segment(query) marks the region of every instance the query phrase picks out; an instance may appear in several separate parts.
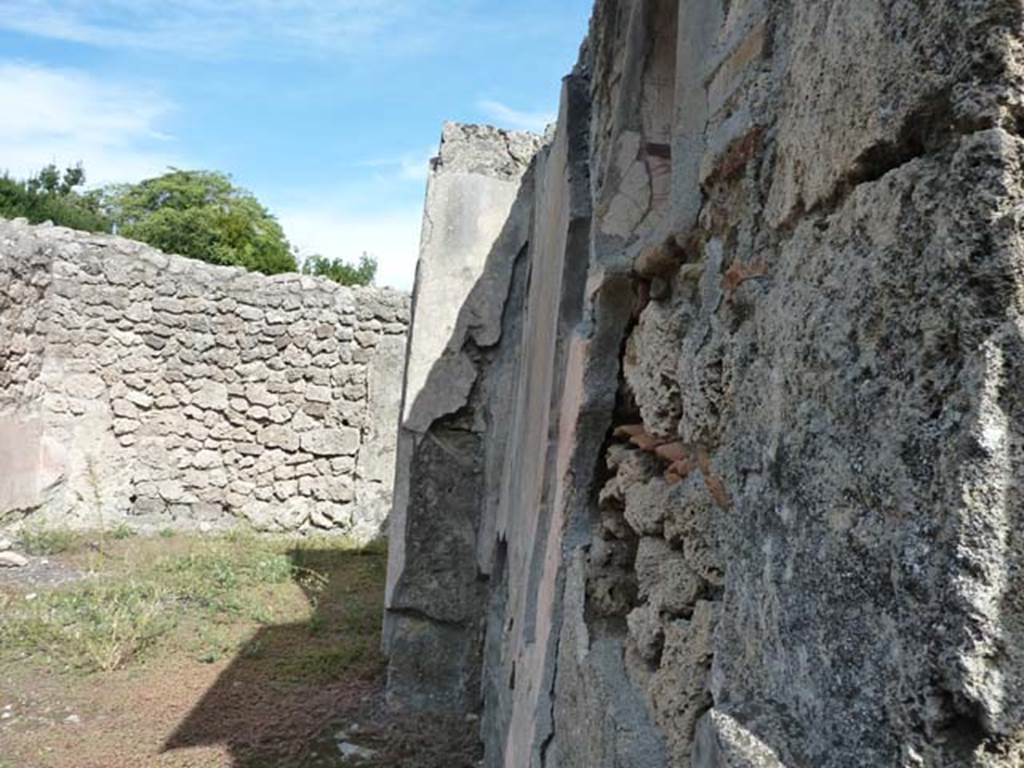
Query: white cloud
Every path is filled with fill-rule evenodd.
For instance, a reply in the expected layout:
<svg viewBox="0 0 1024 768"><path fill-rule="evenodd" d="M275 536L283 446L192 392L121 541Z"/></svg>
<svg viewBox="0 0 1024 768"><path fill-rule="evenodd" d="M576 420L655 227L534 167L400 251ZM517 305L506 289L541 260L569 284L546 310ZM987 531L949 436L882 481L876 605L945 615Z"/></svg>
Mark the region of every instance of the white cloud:
<svg viewBox="0 0 1024 768"><path fill-rule="evenodd" d="M302 255L320 254L332 258L341 258L355 264L364 251L378 259L377 283L409 291L412 287L418 255L422 213L420 206L365 212L359 211L340 202L335 204L320 204L306 208L298 207L278 209L278 217L292 244L296 246Z"/></svg>
<svg viewBox="0 0 1024 768"><path fill-rule="evenodd" d="M357 162L356 168L371 169L368 174L344 182L322 195L313 195L310 190L279 190L280 197L272 206L291 243L299 249L300 257L317 254L354 263L366 252L378 261L376 283L408 291L412 290L419 251L423 205L423 191L428 174L430 160L436 153L435 146Z"/></svg>
<svg viewBox="0 0 1024 768"><path fill-rule="evenodd" d="M387 175L378 178L378 180L386 183L395 181L414 182L423 182L427 179L431 160L438 153L435 145L420 150L407 152L391 157L387 157L368 160L358 163L358 167L389 169Z"/></svg>
<svg viewBox="0 0 1024 768"><path fill-rule="evenodd" d="M48 68L16 62L0 62L0 102L7 107L0 121L0 171L8 171L16 177L27 177L51 162L63 167L82 161L91 185L134 180L161 172L169 165L183 164L170 139L161 128L161 123L174 108L173 104L141 85L106 83L77 70Z"/></svg>
<svg viewBox="0 0 1024 768"><path fill-rule="evenodd" d="M445 3L435 0L238 0L14 0L0 1L0 27L20 33L104 47L127 47L181 53L207 58L235 54L251 47L265 57L270 49L276 55L303 54L318 50L352 50L369 45L376 47L400 30L400 40L391 40L404 49L429 36L442 22Z"/></svg>
<svg viewBox="0 0 1024 768"><path fill-rule="evenodd" d="M410 181L425 181L428 177L431 161L437 154L437 149L432 147L421 153L413 153L405 156L399 161L400 175L403 180Z"/></svg>
<svg viewBox="0 0 1024 768"><path fill-rule="evenodd" d="M0 118L0 173L8 171L17 178L25 178L51 162L63 167L82 161L91 186L114 182L134 181L163 172L169 166L189 167L190 163L178 155L173 138L167 136L162 124L177 107L139 84L105 82L78 70L48 68L24 63L0 61L0 102L10 107ZM348 184L344 190L335 189L329 198L311 196L309 189L272 207L291 242L304 254L315 253L356 262L364 251L378 258L378 284L409 290L414 280L422 210L419 202L395 202L378 209L367 209L367 201L414 200L425 178L431 150L423 149L360 165L379 168L381 172Z"/></svg>
<svg viewBox="0 0 1024 768"><path fill-rule="evenodd" d="M483 99L478 102L478 107L491 119L498 123L500 127L516 130L530 131L536 133L543 133L547 126L556 120L556 114L548 112L528 112L515 109L499 101Z"/></svg>

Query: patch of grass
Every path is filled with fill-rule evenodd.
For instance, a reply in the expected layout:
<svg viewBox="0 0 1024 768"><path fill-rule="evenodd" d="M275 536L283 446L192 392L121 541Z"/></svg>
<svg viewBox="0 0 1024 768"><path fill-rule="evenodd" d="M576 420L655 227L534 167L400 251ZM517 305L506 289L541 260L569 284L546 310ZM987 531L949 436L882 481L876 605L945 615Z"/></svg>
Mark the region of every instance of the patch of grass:
<svg viewBox="0 0 1024 768"><path fill-rule="evenodd" d="M225 638L215 636L217 622L249 621L263 624L273 620L273 595L267 591L290 584L293 579L305 583L317 583L324 578L309 568L292 564L286 543L255 540L241 544L224 538L192 542L187 551L159 556L142 556L135 562L113 558L102 563L106 571L91 581L38 594L33 600L13 599L4 608L4 620L0 625L0 654L26 656L41 655L65 668L89 672L114 670L141 656L184 619L191 619L207 633L201 654L214 661L233 649ZM32 552L58 553L70 550L78 541L59 532L33 532L30 537Z"/></svg>
<svg viewBox="0 0 1024 768"><path fill-rule="evenodd" d="M169 539L175 537L175 531L171 528L162 528L159 532L159 536L164 539Z"/></svg>
<svg viewBox="0 0 1024 768"><path fill-rule="evenodd" d="M286 583L297 573L286 553L272 549L265 545L240 546L229 541L216 541L183 555L159 560L153 565L151 576L172 591L179 601L192 608L206 613L244 615L259 621L265 617L258 600L246 590L258 585L278 585Z"/></svg>
<svg viewBox="0 0 1024 768"><path fill-rule="evenodd" d="M359 547L360 552L367 555L378 556L387 556L389 544L387 538L379 537L363 547Z"/></svg>
<svg viewBox="0 0 1024 768"><path fill-rule="evenodd" d="M260 541L254 531L248 528L240 527L230 529L223 534L223 540L229 543L236 544L243 544Z"/></svg>
<svg viewBox="0 0 1024 768"><path fill-rule="evenodd" d="M25 656L40 654L65 668L87 671L109 671L120 667L146 650L175 623L176 617L166 610L169 595L155 583L131 579L126 581L100 582L79 585L72 589L51 591L7 607L5 620L0 626L0 645L8 651L18 649Z"/></svg>
<svg viewBox="0 0 1024 768"><path fill-rule="evenodd" d="M327 628L327 622L325 617L318 613L312 617L308 623L307 628L311 636L318 636L323 635Z"/></svg>
<svg viewBox="0 0 1024 768"><path fill-rule="evenodd" d="M301 549L292 553L295 561L315 573L325 573L326 579L316 587L321 590L309 598L319 607L310 620L295 629L294 638L289 644L293 651L280 654L276 662L281 673L292 679L319 682L337 681L351 675L367 678L379 674L383 666L379 642L379 627L386 559L372 550L348 550L342 560L329 549Z"/></svg>
<svg viewBox="0 0 1024 768"><path fill-rule="evenodd" d="M356 669L363 673L370 671L378 664L379 654L375 644L368 643L365 639L346 640L328 648L309 648L302 653L286 656L277 660L277 668L282 675L297 681L325 683L342 679Z"/></svg>
<svg viewBox="0 0 1024 768"><path fill-rule="evenodd" d="M25 528L20 532L18 537L21 547L27 554L37 556L48 556L61 554L81 548L84 542L81 534L67 529L37 527L39 528Z"/></svg>
<svg viewBox="0 0 1024 768"><path fill-rule="evenodd" d="M230 628L218 623L204 623L199 626L196 635L196 643L195 658L202 663L214 663L229 655L237 649L238 638L230 630Z"/></svg>
<svg viewBox="0 0 1024 768"><path fill-rule="evenodd" d="M132 538L136 536L136 531L127 524L122 522L110 531L110 537L115 540L120 541Z"/></svg>
<svg viewBox="0 0 1024 768"><path fill-rule="evenodd" d="M336 539L309 540L267 539L236 532L220 537L142 538L127 544L115 536L99 557L90 551L65 556L73 561L87 559L95 574L90 580L40 592L30 600L24 595L0 593L0 658L40 658L49 666L88 673L116 669L147 656L157 647L176 648L203 662L212 663L236 653L274 666L293 679L338 679L346 671L370 675L379 670L379 615L385 564L383 555L351 549L354 544ZM36 538L38 545L68 550L88 540L47 535ZM273 634L268 638L252 634L256 627L269 627Z"/></svg>

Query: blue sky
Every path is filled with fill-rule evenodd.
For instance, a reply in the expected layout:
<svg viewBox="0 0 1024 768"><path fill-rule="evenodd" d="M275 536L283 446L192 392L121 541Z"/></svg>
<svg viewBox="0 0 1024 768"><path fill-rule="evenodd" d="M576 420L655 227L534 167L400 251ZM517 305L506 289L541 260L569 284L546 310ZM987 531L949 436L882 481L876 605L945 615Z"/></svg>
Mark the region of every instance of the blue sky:
<svg viewBox="0 0 1024 768"><path fill-rule="evenodd" d="M83 162L91 183L139 180L170 166L223 170L257 195L281 220L290 239L300 250L353 259L366 250L380 260L379 283L411 287L427 164L445 120L486 122L512 128L540 130L556 113L561 77L570 70L586 30L592 0L0 0L0 168L24 177L45 164Z"/></svg>

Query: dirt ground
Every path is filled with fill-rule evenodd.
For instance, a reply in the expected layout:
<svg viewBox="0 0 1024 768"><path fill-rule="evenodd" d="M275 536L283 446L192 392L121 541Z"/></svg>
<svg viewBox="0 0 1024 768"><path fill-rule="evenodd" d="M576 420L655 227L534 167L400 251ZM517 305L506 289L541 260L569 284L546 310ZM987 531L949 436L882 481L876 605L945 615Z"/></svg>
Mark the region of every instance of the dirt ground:
<svg viewBox="0 0 1024 768"><path fill-rule="evenodd" d="M110 671L63 670L51 657L28 648L0 648L0 768L323 768L352 765L407 768L470 768L478 764L477 723L464 719L398 717L387 713L382 701L383 661L377 652L385 560L380 552L358 553L329 550L304 552L300 574L317 573L319 588L313 596L306 579L290 579L278 586L254 586L268 617L257 623L245 615L205 613L191 621L188 614L148 651ZM83 552L50 555L14 578L9 571L0 582L0 594L8 604L103 576L105 566L85 565ZM131 540L107 545L117 578L132 578L132 563L183 554L203 544L179 538L175 541ZM368 751L361 757L344 757L353 747ZM53 578L66 573L78 578Z"/></svg>

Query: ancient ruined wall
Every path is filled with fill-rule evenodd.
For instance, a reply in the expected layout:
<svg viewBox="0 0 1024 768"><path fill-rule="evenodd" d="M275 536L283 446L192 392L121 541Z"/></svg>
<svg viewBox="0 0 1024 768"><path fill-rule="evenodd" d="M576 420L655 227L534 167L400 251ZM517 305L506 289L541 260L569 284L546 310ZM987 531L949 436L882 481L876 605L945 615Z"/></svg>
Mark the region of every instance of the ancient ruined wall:
<svg viewBox="0 0 1024 768"><path fill-rule="evenodd" d="M402 587L385 623L409 627L391 637L389 691L397 705L480 709L488 766L730 766L1018 766L1024 758L1024 607L1020 600L1024 417L1024 258L1020 122L1022 7L1011 0L843 2L839 0L599 0L580 62L565 84L558 127L524 172L520 199L533 207L522 270L488 269L521 257L523 242L497 240L498 224L477 232L493 244L476 277L504 312L482 357L465 331L431 347L474 359L444 390L468 393L441 422L462 448L440 439L410 444L398 467L411 480L396 504L391 582ZM417 296L441 290L431 272L449 253L435 246L422 251ZM436 546L427 537L459 538L451 557L411 561L407 553ZM473 327L480 308L467 302L453 327ZM441 486L408 469L429 461ZM453 227L479 220L444 211ZM459 665L435 664L455 647ZM427 227L440 211L428 200ZM455 505L444 493L467 488Z"/></svg>
<svg viewBox="0 0 1024 768"><path fill-rule="evenodd" d="M126 521L141 528L249 525L259 530L325 529L365 538L376 535L389 509L409 299L386 289L347 289L321 279L289 275L272 278L164 254L129 240L0 220L0 522L107 528Z"/></svg>
<svg viewBox="0 0 1024 768"><path fill-rule="evenodd" d="M478 541L493 542L493 534L480 528L493 527L496 487L503 463L505 420L492 418L501 412L512 378L514 347L499 344L509 324L519 324L514 284L522 284L532 208L532 187L523 179L540 142L537 137L482 127L446 124L440 151L430 173L420 261L414 295L399 444L387 593L386 646L402 649L391 657L389 697L396 705L422 709L475 709L480 682L481 652L481 614L487 599L486 584L478 577L491 555L477 552Z"/></svg>

